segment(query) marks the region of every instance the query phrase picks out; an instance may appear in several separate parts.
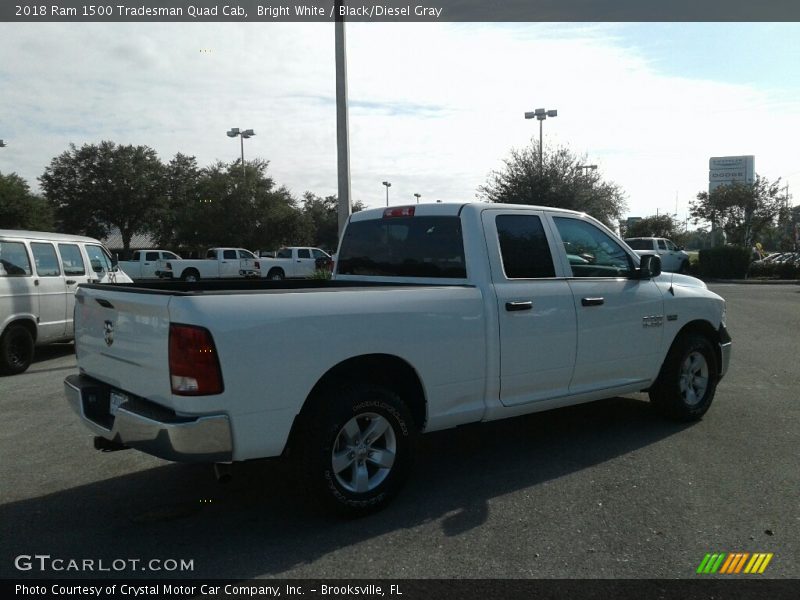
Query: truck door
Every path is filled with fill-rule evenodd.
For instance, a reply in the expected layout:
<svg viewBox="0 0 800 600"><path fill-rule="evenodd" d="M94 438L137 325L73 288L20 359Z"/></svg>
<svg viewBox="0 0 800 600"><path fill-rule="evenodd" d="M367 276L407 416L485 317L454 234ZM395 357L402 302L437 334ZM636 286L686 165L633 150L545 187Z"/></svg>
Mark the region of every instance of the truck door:
<svg viewBox="0 0 800 600"><path fill-rule="evenodd" d="M141 252L140 254L142 258L141 267L141 278L146 279L152 279L156 278L156 270L158 269L159 253L158 251L149 251L147 252Z"/></svg>
<svg viewBox="0 0 800 600"><path fill-rule="evenodd" d="M293 269L294 273L293 277L309 277L315 271L315 260L312 255L310 248L298 248L296 250L297 256L294 263Z"/></svg>
<svg viewBox="0 0 800 600"><path fill-rule="evenodd" d="M508 407L567 394L574 367L576 350L576 316L571 289L563 275L559 278L553 258L556 248L546 234L542 212L485 210L482 215L484 231L488 245L492 279L497 298L500 356L500 401Z"/></svg>
<svg viewBox="0 0 800 600"><path fill-rule="evenodd" d="M37 341L42 342L61 339L66 336L67 308L67 297L74 295L74 286L70 286L69 291L61 271L55 248L52 243L38 242L30 242L35 265L35 272L34 285L39 297L39 311L38 336Z"/></svg>
<svg viewBox="0 0 800 600"><path fill-rule="evenodd" d="M236 249L224 249L220 254L218 251L219 263L219 276L223 278L228 278L239 277L240 263Z"/></svg>
<svg viewBox="0 0 800 600"><path fill-rule="evenodd" d="M578 327L577 355L574 374L570 386L570 393L580 393L650 381L658 370L664 314L662 294L653 281L633 278L635 265L632 258L613 237L594 224L582 218L553 214L552 219L563 245L571 275L568 281L573 295Z"/></svg>

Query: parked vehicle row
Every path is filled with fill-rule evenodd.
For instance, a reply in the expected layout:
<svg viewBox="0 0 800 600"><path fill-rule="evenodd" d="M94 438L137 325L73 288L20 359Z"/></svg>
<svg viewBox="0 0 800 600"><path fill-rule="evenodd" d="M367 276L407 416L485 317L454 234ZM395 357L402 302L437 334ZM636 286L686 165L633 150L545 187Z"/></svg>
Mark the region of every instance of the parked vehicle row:
<svg viewBox="0 0 800 600"><path fill-rule="evenodd" d="M89 237L20 230L0 230L0 371L4 374L16 374L27 370L33 358L35 346L71 340L73 336L73 312L76 286L85 283L132 283L131 279L115 265L111 255L98 240Z"/></svg>
<svg viewBox="0 0 800 600"><path fill-rule="evenodd" d="M207 251L205 259L182 259L173 252L157 249L135 251L130 261L120 261L119 265L130 277L137 280L158 279L177 279L193 282L208 279L263 278L275 280L310 277L322 265L330 264L331 257L319 248L307 247L284 247L275 252L259 251L255 253L242 248L212 248Z"/></svg>

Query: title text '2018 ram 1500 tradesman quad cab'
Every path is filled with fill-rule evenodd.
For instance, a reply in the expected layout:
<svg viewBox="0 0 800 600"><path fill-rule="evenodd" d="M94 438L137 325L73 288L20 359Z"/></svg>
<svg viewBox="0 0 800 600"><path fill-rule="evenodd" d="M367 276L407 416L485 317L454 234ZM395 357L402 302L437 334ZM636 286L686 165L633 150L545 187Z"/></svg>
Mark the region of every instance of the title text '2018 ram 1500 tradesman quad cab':
<svg viewBox="0 0 800 600"><path fill-rule="evenodd" d="M351 216L344 232L332 281L154 284L80 287L75 318L79 373L65 379L66 397L102 447L131 447L174 461L226 462L288 455L301 479L327 503L357 513L382 507L399 489L408 473L417 434L647 390L655 407L670 418L696 420L706 412L728 364L731 344L725 325L725 301L695 278L661 273L658 256L639 257L600 223L584 214L550 208L484 204L434 204L361 211Z"/></svg>

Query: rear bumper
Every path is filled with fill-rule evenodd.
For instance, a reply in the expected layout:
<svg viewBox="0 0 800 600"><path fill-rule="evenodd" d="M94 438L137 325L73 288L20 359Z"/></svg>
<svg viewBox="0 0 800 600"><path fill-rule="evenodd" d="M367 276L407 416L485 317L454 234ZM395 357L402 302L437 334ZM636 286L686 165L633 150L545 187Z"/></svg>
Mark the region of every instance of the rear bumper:
<svg viewBox="0 0 800 600"><path fill-rule="evenodd" d="M112 387L84 375L71 375L64 380L66 398L86 426L98 436L167 460L183 462L227 462L232 460L233 449L230 421L227 415L210 415L191 417L177 416L169 410L144 400L127 395L130 399L119 407L115 415L109 413L109 395Z"/></svg>

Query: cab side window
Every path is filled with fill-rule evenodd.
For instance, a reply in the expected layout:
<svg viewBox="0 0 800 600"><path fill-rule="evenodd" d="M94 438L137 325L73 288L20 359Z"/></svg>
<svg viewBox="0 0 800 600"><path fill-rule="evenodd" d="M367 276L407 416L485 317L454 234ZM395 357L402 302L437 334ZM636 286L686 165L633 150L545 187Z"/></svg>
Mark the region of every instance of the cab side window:
<svg viewBox="0 0 800 600"><path fill-rule="evenodd" d="M28 276L32 275L31 264L25 246L22 242L0 241L0 277L19 276Z"/></svg>
<svg viewBox="0 0 800 600"><path fill-rule="evenodd" d="M85 275L86 269L84 261L78 246L74 244L59 244L58 249L60 253L65 276L80 276Z"/></svg>
<svg viewBox="0 0 800 600"><path fill-rule="evenodd" d="M37 274L41 277L48 277L59 276L61 273L55 249L53 245L48 243L32 242L30 245L36 267Z"/></svg>
<svg viewBox="0 0 800 600"><path fill-rule="evenodd" d="M659 250L666 250L667 248L664 240L663 239L659 239L658 241L657 239L657 246Z"/></svg>
<svg viewBox="0 0 800 600"><path fill-rule="evenodd" d="M145 255L145 260L150 262L154 262L159 260L158 255L159 257L158 252L146 252Z"/></svg>
<svg viewBox="0 0 800 600"><path fill-rule="evenodd" d="M555 277L554 265L547 239L539 216L533 215L500 215L495 218L503 266L506 278L511 279L550 278Z"/></svg>
<svg viewBox="0 0 800 600"><path fill-rule="evenodd" d="M230 259L235 259L237 258L237 254L236 250L224 250L223 253L223 258L227 260Z"/></svg>
<svg viewBox="0 0 800 600"><path fill-rule="evenodd" d="M298 249L298 258L302 258L306 259L311 258L310 250L308 249Z"/></svg>
<svg viewBox="0 0 800 600"><path fill-rule="evenodd" d="M554 222L562 239L572 272L574 277L598 277L609 278L630 277L633 272L633 264L629 256L613 238L591 223L577 219L565 217L553 217Z"/></svg>
<svg viewBox="0 0 800 600"><path fill-rule="evenodd" d="M239 250L238 252L240 260L241 259L254 259L255 257L251 252L244 250Z"/></svg>

